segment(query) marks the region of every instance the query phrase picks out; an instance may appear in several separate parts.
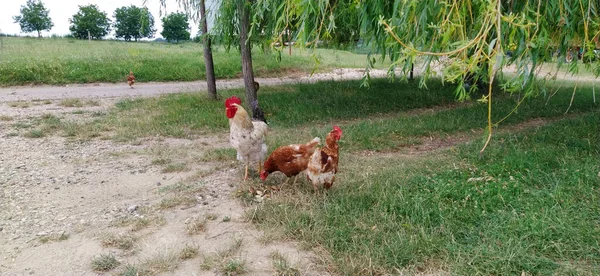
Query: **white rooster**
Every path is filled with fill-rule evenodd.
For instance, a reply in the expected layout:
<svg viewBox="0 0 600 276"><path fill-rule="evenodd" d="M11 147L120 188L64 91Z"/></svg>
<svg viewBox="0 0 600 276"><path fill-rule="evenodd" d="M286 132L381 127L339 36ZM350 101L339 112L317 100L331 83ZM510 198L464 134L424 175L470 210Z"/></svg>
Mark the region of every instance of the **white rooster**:
<svg viewBox="0 0 600 276"><path fill-rule="evenodd" d="M241 101L237 96L233 96L225 100L226 114L229 119L230 131L230 145L237 150L237 159L245 163L245 169L244 180L248 180L248 168L251 163L258 163L258 172L261 172L261 165L265 158L267 151L267 146L265 143L265 136L268 130L266 122L257 102L252 103L257 112L259 118L252 120L247 112L241 105Z"/></svg>

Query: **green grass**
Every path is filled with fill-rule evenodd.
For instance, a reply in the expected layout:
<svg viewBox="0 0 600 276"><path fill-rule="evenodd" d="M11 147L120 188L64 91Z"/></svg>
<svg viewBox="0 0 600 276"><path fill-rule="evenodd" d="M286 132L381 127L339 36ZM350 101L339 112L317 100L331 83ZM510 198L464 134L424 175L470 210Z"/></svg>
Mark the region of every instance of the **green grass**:
<svg viewBox="0 0 600 276"><path fill-rule="evenodd" d="M269 87L261 88L261 104L266 113L270 128L269 145L271 149L292 142L302 142L327 133L333 124L340 125L344 131L343 148L349 150L394 150L410 145L419 143L421 137L447 135L474 130L482 130L486 125L487 105L478 102L461 104L455 103L452 85L443 86L438 80L431 80L428 84L428 90L418 88L417 82L403 83L391 83L386 80L374 80L370 89L360 87L360 81L327 82ZM87 133L103 134L97 130L110 130L112 138L121 141L129 141L137 138L157 135L171 137L186 138L228 130L228 121L224 114L222 101L211 101L201 93L168 95L156 98L127 100L117 103L116 108L106 116L97 118L92 124L78 128L80 137ZM534 118L555 118L563 116L569 105L572 89L564 86L551 98L539 97L525 100L517 111L500 125L501 127L518 124ZM590 111L599 108L592 100L592 87L580 85L569 112L573 114ZM514 108L519 98L497 93L494 99L493 121L498 122ZM230 154L227 149L216 149L206 153L202 161L225 161ZM228 90L219 92L224 98L234 94L243 96L242 90Z"/></svg>
<svg viewBox="0 0 600 276"><path fill-rule="evenodd" d="M0 86L31 84L53 84L107 82L125 82L129 69L134 71L137 82L160 81L188 81L205 79L205 70L201 45L196 43L170 44L145 42L93 41L66 39L44 39L5 37L0 52ZM291 56L281 54L281 62L276 62L276 54L255 48L253 52L253 61L256 77L279 76L292 72L311 72L316 66L310 52L297 50ZM366 56L343 51L320 49L314 54L321 59L319 69L328 70L334 67L355 67L364 68L366 64ZM215 74L217 78L235 78L240 76L241 70L240 55L234 49L229 53L216 46L213 51L215 66Z"/></svg>
<svg viewBox="0 0 600 276"><path fill-rule="evenodd" d="M301 84L261 88L261 104L266 113L271 128L299 126L328 122L332 123L371 116L377 116L420 108L454 103L453 88L449 86L443 86L437 81L430 82L430 91L419 90L416 83L390 83L385 80L375 80L370 89L360 87L360 81L332 82L322 82L315 84ZM189 94L166 95L158 98L127 100L117 103L116 108L107 118L97 120L96 123L106 129L115 129L119 139L128 140L143 136L156 135L175 137L189 137L193 135L226 130L229 122L224 114L222 101L211 101L203 94ZM223 98L232 95L244 95L240 89L220 91Z"/></svg>
<svg viewBox="0 0 600 276"><path fill-rule="evenodd" d="M331 254L341 274L395 273L396 269L413 271L445 271L455 275L519 275L523 272L533 275L594 275L600 267L599 191L600 129L598 123L599 112L591 112L533 129L524 130L520 132L497 135L482 159L476 154L482 144L478 142L463 145L455 152L439 152L419 157L377 157L343 156L340 178L335 187L326 197L315 197L308 186L293 197L282 196L259 207L252 220L267 228L280 226L286 236L307 242L311 246L322 246Z"/></svg>

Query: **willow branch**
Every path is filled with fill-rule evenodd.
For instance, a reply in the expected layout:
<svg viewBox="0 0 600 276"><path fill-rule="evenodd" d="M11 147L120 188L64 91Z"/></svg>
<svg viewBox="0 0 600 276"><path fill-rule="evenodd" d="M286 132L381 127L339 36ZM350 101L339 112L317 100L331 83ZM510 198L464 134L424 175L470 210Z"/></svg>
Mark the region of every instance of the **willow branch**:
<svg viewBox="0 0 600 276"><path fill-rule="evenodd" d="M493 82L495 75L497 71L502 65L497 63L502 61L497 59L493 66L492 70L490 70L490 80L488 86L488 94L487 98L488 104L488 136L484 145L479 153L481 157L489 144L491 140L493 128L491 116L492 114L492 92ZM497 4L496 17L497 20L496 25L496 32L497 40L495 46L495 50L496 52L494 56L498 57L499 54L501 54L502 46L501 33L501 0L497 0Z"/></svg>
<svg viewBox="0 0 600 276"><path fill-rule="evenodd" d="M574 87L572 95L569 106L568 107L564 114L568 113L568 111L569 111L571 107L575 96L578 83L579 82L577 82Z"/></svg>
<svg viewBox="0 0 600 276"><path fill-rule="evenodd" d="M385 26L385 30L390 34L395 41L404 47L408 49L412 50L421 55L429 55L438 56L453 55L461 52L467 49L476 43L481 40L481 32L472 40L464 46L449 52L435 53L437 52L422 51L418 50L413 47L409 46L400 40L400 39L393 31L391 27L385 20L381 20L382 24Z"/></svg>

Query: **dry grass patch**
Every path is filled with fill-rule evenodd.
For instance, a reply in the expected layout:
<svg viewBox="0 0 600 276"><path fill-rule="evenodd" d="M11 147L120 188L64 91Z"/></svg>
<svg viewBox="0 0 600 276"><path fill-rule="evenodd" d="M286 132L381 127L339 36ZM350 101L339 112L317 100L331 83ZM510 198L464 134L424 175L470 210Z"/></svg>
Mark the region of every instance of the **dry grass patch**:
<svg viewBox="0 0 600 276"><path fill-rule="evenodd" d="M137 242L137 237L130 234L111 234L113 233L103 236L101 242L103 247L113 247L124 250L130 250L134 247L136 240Z"/></svg>
<svg viewBox="0 0 600 276"><path fill-rule="evenodd" d="M203 191L204 187L203 188L202 183L191 183L179 182L177 183L172 185L164 186L159 189L159 193L165 193L184 194L188 194L195 193Z"/></svg>
<svg viewBox="0 0 600 276"><path fill-rule="evenodd" d="M199 250L198 246L196 246L186 245L179 253L179 257L181 260L185 260L194 258L199 255Z"/></svg>
<svg viewBox="0 0 600 276"><path fill-rule="evenodd" d="M208 213L207 215L206 213L206 218L207 220L211 220L212 221L217 219L218 215L214 213Z"/></svg>
<svg viewBox="0 0 600 276"><path fill-rule="evenodd" d="M12 121L14 118L10 116L4 115L0 115L0 121Z"/></svg>
<svg viewBox="0 0 600 276"><path fill-rule="evenodd" d="M203 218L194 218L187 222L186 229L186 233L191 236L196 235L206 230L206 222L207 220Z"/></svg>
<svg viewBox="0 0 600 276"><path fill-rule="evenodd" d="M96 100L88 100L84 101L80 99L74 98L68 98L70 99L65 99L60 102L59 104L60 106L69 107L75 107L94 106L98 106L101 104Z"/></svg>
<svg viewBox="0 0 600 276"><path fill-rule="evenodd" d="M97 257L93 257L91 264L93 271L106 272L114 269L120 265L120 262L116 259L114 255L110 254L101 254Z"/></svg>
<svg viewBox="0 0 600 276"><path fill-rule="evenodd" d="M225 274L228 275L239 275L244 274L248 272L246 265L246 261L242 259L229 259L227 262L222 265L219 269L220 272Z"/></svg>
<svg viewBox="0 0 600 276"><path fill-rule="evenodd" d="M271 254L271 258L273 266L279 276L297 276L301 275L299 269L295 267L293 267L285 257L280 252L276 251Z"/></svg>
<svg viewBox="0 0 600 276"><path fill-rule="evenodd" d="M170 194L162 199L155 207L156 209L161 210L171 209L179 206L190 207L196 205L198 202L196 195L205 189L201 182L192 183L188 183L180 182L176 184L163 187L158 190L159 193L166 193Z"/></svg>
<svg viewBox="0 0 600 276"><path fill-rule="evenodd" d="M199 161L204 162L218 162L231 161L235 161L236 151L235 149L231 148L212 148L214 149L209 149L205 151L203 155L200 157Z"/></svg>
<svg viewBox="0 0 600 276"><path fill-rule="evenodd" d="M191 195L185 196L182 195L178 196L174 196L166 198L163 199L156 207L160 210L172 209L178 206L183 206L188 207L193 206L197 204L197 200L195 196Z"/></svg>
<svg viewBox="0 0 600 276"><path fill-rule="evenodd" d="M28 131L23 134L23 137L28 138L42 138L46 136L45 132L43 130L39 129L33 129Z"/></svg>
<svg viewBox="0 0 600 276"><path fill-rule="evenodd" d="M14 102L10 102L7 104L11 107L18 108L27 108L31 106L31 103L26 101L15 101Z"/></svg>
<svg viewBox="0 0 600 276"><path fill-rule="evenodd" d="M157 159L153 159L151 162L152 165L166 165L170 163L171 161L170 159L166 158L155 158Z"/></svg>
<svg viewBox="0 0 600 276"><path fill-rule="evenodd" d="M181 261L179 254L167 253L162 253L164 254L159 254L141 263L139 266L141 270L148 272L149 275L160 275L160 273L174 271L179 265Z"/></svg>
<svg viewBox="0 0 600 276"><path fill-rule="evenodd" d="M139 231L146 228L153 226L161 226L166 223L166 219L161 215L163 214L151 214L143 216L127 217L121 218L115 219L117 220L112 221L110 225L114 227L130 227L130 231L135 232Z"/></svg>
<svg viewBox="0 0 600 276"><path fill-rule="evenodd" d="M54 242L67 240L70 237L69 234L65 233L66 232L62 232L60 233L51 233L53 234L43 236L39 238L39 241L42 243Z"/></svg>
<svg viewBox="0 0 600 276"><path fill-rule="evenodd" d="M190 170L186 163L172 163L167 165L160 171L163 173L168 173L185 172Z"/></svg>
<svg viewBox="0 0 600 276"><path fill-rule="evenodd" d="M152 272L144 269L139 268L133 265L127 264L124 268L118 275L121 276L138 276L155 275Z"/></svg>
<svg viewBox="0 0 600 276"><path fill-rule="evenodd" d="M237 256L243 244L243 240L235 238L230 245L214 254L209 255L204 257L203 261L200 266L202 270L208 270L216 268L222 273L229 275L236 275L243 274L247 272L246 261Z"/></svg>

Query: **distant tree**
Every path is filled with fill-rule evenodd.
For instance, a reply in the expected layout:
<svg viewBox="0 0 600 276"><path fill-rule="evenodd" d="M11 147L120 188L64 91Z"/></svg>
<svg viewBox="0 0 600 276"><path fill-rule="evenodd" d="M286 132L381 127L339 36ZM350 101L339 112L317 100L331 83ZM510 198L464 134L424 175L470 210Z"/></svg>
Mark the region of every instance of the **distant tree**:
<svg viewBox="0 0 600 276"><path fill-rule="evenodd" d="M189 40L190 36L188 18L186 14L178 12L179 13L172 13L162 19L163 25L163 30L160 34L169 41L173 41L178 42L182 40Z"/></svg>
<svg viewBox="0 0 600 276"><path fill-rule="evenodd" d="M108 34L110 30L110 22L105 12L100 11L97 5L90 4L85 6L79 6L79 11L68 21L71 23L70 30L72 35L77 38L83 39L88 38L88 34L93 39L100 39Z"/></svg>
<svg viewBox="0 0 600 276"><path fill-rule="evenodd" d="M41 37L41 31L46 30L50 30L54 25L51 20L49 16L49 10L46 9L41 1L32 0L28 0L25 6L21 6L20 11L21 15L15 16L13 18L15 23L19 23L22 32L26 32L27 33L37 31L39 37Z"/></svg>
<svg viewBox="0 0 600 276"><path fill-rule="evenodd" d="M151 39L156 31L154 28L154 18L147 8L140 8L133 5L126 7L126 6L116 9L114 15L115 21L114 26L116 38L123 38L127 41L133 39L136 41L140 38L146 37Z"/></svg>

